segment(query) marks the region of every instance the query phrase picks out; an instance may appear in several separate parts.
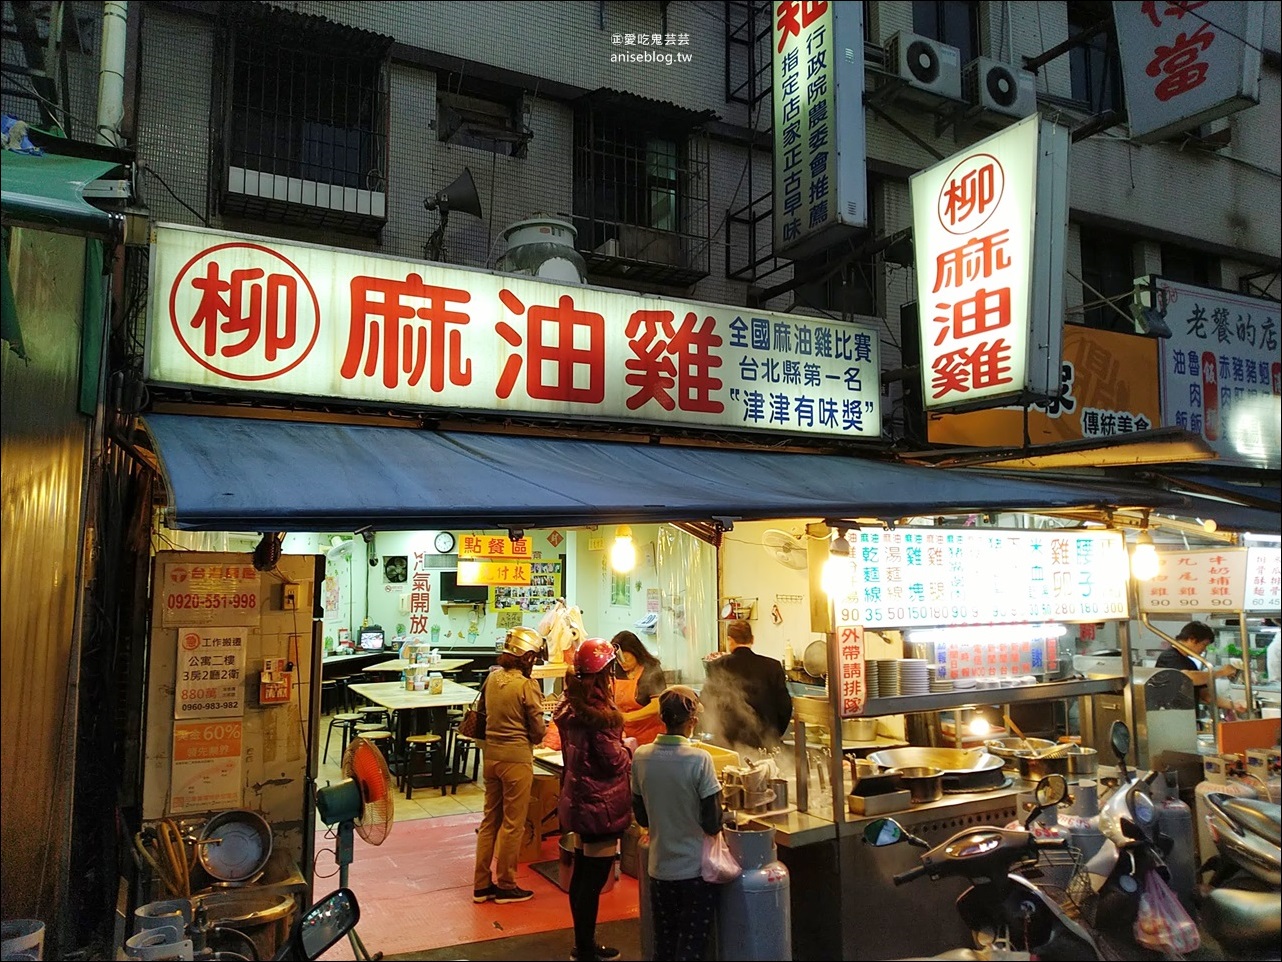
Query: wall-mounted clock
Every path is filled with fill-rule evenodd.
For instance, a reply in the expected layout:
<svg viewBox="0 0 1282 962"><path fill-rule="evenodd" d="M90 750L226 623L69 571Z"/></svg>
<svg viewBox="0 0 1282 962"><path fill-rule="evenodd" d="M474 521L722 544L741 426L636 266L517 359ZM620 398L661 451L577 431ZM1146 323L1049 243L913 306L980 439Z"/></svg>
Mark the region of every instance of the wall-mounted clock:
<svg viewBox="0 0 1282 962"><path fill-rule="evenodd" d="M439 531L434 538L434 548L437 553L442 554L449 554L454 550L456 543L455 537L451 532L445 531Z"/></svg>

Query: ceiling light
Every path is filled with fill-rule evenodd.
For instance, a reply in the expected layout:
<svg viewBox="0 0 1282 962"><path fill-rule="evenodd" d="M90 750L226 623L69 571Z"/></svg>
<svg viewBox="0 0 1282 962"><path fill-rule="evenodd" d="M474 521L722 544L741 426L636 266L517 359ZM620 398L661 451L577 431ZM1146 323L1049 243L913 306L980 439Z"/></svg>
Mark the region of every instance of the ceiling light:
<svg viewBox="0 0 1282 962"><path fill-rule="evenodd" d="M614 571L621 573L626 573L632 571L636 563L636 550L632 538L632 532L629 525L621 525L616 528L616 536L611 549L611 565Z"/></svg>
<svg viewBox="0 0 1282 962"><path fill-rule="evenodd" d="M833 540L829 543L829 555L824 563L821 575L821 584L825 593L830 597L844 597L849 591L853 574L850 544L846 537L847 529L839 528L835 531Z"/></svg>
<svg viewBox="0 0 1282 962"><path fill-rule="evenodd" d="M1158 573L1159 567L1158 557L1152 537L1147 530L1141 530L1136 540L1131 557L1131 573L1133 578L1138 581L1146 581L1151 579Z"/></svg>

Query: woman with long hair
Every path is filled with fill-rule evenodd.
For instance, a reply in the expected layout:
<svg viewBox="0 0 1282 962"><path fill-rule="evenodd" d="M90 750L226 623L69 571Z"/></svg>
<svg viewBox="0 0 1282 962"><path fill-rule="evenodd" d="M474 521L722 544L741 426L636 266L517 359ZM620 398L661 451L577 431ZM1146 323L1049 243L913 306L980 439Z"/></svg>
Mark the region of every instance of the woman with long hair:
<svg viewBox="0 0 1282 962"><path fill-rule="evenodd" d="M575 944L570 957L581 962L617 959L619 950L596 942L595 932L600 896L614 865L620 838L632 822L631 787L631 750L624 744L623 717L614 700L614 680L612 668L616 655L612 645L601 638L585 639L575 651L573 667L566 672L562 698L553 715L561 737L564 771L557 812L562 830L575 833L577 839L568 897L574 924Z"/></svg>
<svg viewBox="0 0 1282 962"><path fill-rule="evenodd" d="M658 710L658 696L666 687L664 673L659 659L650 652L635 633L625 630L616 634L611 642L617 652L617 669L615 673L615 702L623 715L625 736L636 738L638 745L650 744L664 729Z"/></svg>

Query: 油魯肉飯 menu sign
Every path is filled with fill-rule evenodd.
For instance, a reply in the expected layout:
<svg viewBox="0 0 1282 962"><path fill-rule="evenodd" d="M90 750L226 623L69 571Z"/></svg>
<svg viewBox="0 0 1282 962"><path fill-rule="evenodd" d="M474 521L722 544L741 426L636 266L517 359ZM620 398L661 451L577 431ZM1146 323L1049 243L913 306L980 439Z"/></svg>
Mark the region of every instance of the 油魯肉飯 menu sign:
<svg viewBox="0 0 1282 962"><path fill-rule="evenodd" d="M370 401L432 409L659 423L874 439L881 435L879 344L875 331L840 322L550 282L543 280L168 225L154 229L146 375L151 382L208 391Z"/></svg>
<svg viewBox="0 0 1282 962"><path fill-rule="evenodd" d="M1114 531L1061 530L905 529L854 531L849 535L851 558L849 577L837 599L838 623L880 627L903 627L1055 621L1090 622L1127 619L1128 561L1121 533Z"/></svg>

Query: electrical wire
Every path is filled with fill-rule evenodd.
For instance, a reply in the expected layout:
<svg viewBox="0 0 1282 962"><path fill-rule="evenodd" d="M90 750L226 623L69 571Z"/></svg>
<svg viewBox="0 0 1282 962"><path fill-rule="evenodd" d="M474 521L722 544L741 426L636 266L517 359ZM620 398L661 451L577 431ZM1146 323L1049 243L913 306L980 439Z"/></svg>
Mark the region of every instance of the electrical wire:
<svg viewBox="0 0 1282 962"><path fill-rule="evenodd" d="M159 173L146 162L139 160L137 164L138 169L155 178L172 198L196 218L204 226L208 228L211 224L207 218L199 213L176 193Z"/></svg>

